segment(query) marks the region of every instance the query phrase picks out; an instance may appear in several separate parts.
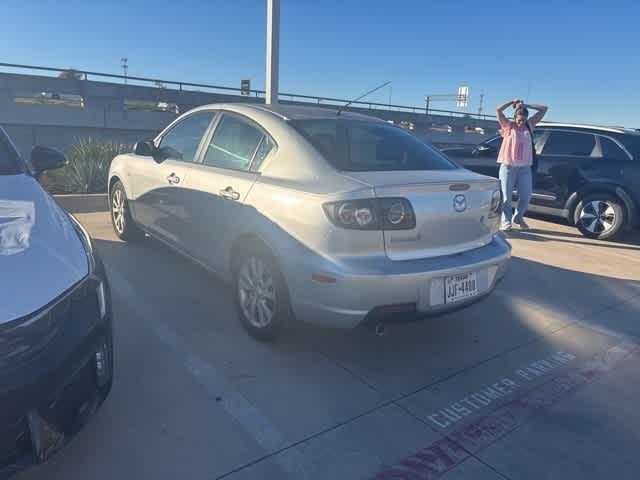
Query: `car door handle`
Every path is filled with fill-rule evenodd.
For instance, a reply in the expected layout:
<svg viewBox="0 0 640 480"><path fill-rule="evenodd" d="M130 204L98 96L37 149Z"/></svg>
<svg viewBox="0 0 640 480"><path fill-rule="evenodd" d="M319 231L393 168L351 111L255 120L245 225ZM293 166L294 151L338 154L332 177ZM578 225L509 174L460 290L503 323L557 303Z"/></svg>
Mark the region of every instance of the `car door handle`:
<svg viewBox="0 0 640 480"><path fill-rule="evenodd" d="M223 198L236 201L240 199L240 193L236 191L230 186L228 186L228 187L220 191L220 194Z"/></svg>
<svg viewBox="0 0 640 480"><path fill-rule="evenodd" d="M180 183L180 177L175 174L175 172L172 173L166 177L169 184L176 184Z"/></svg>

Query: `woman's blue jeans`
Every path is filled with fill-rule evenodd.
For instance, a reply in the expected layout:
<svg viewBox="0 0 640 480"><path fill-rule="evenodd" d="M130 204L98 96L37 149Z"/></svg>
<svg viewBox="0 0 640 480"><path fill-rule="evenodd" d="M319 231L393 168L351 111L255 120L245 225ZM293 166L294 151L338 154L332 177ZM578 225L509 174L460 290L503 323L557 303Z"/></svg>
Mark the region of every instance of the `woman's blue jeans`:
<svg viewBox="0 0 640 480"><path fill-rule="evenodd" d="M522 219L528 208L532 192L532 171L531 166L527 166L519 167L505 164L501 164L499 172L499 177L504 203L502 221L504 225L511 225L512 220L518 224L522 222ZM512 210L512 192L517 189L518 197L518 202L516 211L514 216Z"/></svg>

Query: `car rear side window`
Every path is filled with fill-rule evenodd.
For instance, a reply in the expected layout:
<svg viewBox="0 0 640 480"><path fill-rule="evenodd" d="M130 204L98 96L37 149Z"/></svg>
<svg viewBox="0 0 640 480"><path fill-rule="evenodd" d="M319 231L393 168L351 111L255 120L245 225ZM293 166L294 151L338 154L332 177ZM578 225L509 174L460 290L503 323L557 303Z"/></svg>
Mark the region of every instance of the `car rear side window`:
<svg viewBox="0 0 640 480"><path fill-rule="evenodd" d="M624 144L627 150L633 157L634 161L640 161L640 134L626 134L621 140Z"/></svg>
<svg viewBox="0 0 640 480"><path fill-rule="evenodd" d="M162 137L159 148L160 154L162 158L180 160L189 162L193 161L203 136L215 114L214 112L198 112L187 117L176 124Z"/></svg>
<svg viewBox="0 0 640 480"><path fill-rule="evenodd" d="M595 137L593 134L574 132L567 132L551 131L550 135L545 144L542 153L544 155L559 155L582 156L591 156L595 148Z"/></svg>
<svg viewBox="0 0 640 480"><path fill-rule="evenodd" d="M459 168L443 154L413 134L399 128L383 123L355 120L327 119L294 120L290 123L336 168L343 171L394 171L425 170L446 170Z"/></svg>
<svg viewBox="0 0 640 480"><path fill-rule="evenodd" d="M600 148L603 158L610 160L619 161L623 161L630 160L628 156L615 142L608 138L604 137L600 137Z"/></svg>
<svg viewBox="0 0 640 480"><path fill-rule="evenodd" d="M244 121L233 115L223 114L222 118L215 131L210 143L207 148L204 160L204 164L221 168L237 170L247 170L255 153L257 148L263 137L263 133L258 129Z"/></svg>
<svg viewBox="0 0 640 480"><path fill-rule="evenodd" d="M252 163L251 168L254 172L258 170L265 159L274 148L275 145L272 139L267 135L265 135L257 150Z"/></svg>

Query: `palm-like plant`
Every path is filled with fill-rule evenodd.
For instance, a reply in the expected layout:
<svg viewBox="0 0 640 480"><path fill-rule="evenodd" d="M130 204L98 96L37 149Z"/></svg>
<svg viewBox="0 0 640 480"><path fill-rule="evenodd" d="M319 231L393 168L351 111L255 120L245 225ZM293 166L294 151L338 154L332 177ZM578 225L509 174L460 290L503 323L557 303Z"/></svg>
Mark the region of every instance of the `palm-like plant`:
<svg viewBox="0 0 640 480"><path fill-rule="evenodd" d="M119 154L132 151L132 146L113 142L100 142L89 138L77 140L68 151L68 164L61 169L48 172L46 182L47 189L53 193L103 193L107 191L108 172L112 159Z"/></svg>

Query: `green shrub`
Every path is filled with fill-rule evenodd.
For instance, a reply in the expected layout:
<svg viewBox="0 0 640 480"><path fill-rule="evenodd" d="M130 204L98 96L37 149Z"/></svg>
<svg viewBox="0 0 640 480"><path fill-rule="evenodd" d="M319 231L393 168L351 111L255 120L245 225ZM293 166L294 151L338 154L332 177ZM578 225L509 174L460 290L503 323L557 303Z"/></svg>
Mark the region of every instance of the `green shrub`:
<svg viewBox="0 0 640 480"><path fill-rule="evenodd" d="M111 162L116 155L132 151L132 146L113 142L101 142L89 138L77 140L69 149L67 153L68 163L64 168L47 172L46 183L47 189L53 193L105 193L107 189L108 173Z"/></svg>

